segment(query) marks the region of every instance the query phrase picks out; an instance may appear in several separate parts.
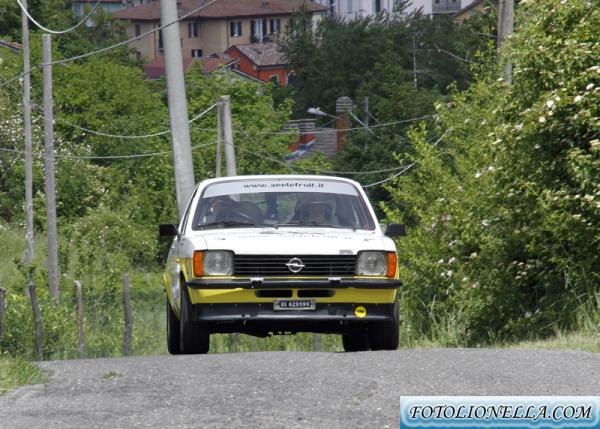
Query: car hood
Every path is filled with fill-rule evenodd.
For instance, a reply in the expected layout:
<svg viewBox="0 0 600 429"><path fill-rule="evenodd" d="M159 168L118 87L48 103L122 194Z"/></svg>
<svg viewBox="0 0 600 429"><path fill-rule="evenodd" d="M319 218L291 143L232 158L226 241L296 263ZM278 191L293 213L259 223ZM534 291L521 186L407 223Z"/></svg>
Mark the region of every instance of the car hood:
<svg viewBox="0 0 600 429"><path fill-rule="evenodd" d="M200 231L189 237L189 242L186 247L190 250L230 250L238 254L279 254L283 255L312 254L356 254L361 250L384 250L395 251L395 246L392 240L374 231L362 231L342 230L330 228L292 228L268 229L226 229L214 231Z"/></svg>

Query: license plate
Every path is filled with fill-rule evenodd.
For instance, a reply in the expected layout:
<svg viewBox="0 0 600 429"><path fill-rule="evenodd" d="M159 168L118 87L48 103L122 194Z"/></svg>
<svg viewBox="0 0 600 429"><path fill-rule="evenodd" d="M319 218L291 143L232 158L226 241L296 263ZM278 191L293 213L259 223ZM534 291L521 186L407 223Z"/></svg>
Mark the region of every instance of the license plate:
<svg viewBox="0 0 600 429"><path fill-rule="evenodd" d="M274 310L277 311L289 310L302 311L307 311L316 310L315 300L274 300Z"/></svg>

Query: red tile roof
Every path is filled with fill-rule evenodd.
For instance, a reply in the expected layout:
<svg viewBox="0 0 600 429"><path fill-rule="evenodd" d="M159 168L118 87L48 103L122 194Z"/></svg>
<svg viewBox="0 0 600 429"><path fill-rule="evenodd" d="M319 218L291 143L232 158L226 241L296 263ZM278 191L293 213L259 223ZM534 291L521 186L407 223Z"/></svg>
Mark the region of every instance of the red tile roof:
<svg viewBox="0 0 600 429"><path fill-rule="evenodd" d="M251 61L258 66L269 66L282 65L286 64L283 57L283 53L278 49L278 45L275 43L256 43L252 44L239 44L231 46L226 52L227 53L234 49L236 49L244 55Z"/></svg>
<svg viewBox="0 0 600 429"><path fill-rule="evenodd" d="M218 19L244 17L279 15L289 15L298 10L303 8L310 13L328 11L327 7L316 4L308 0L217 0L190 16L190 18ZM113 17L117 19L132 20L149 20L153 21L160 20L160 4L157 0L153 2L135 7L122 10L114 13ZM184 15L201 6L203 2L208 4L208 0L178 0L178 16Z"/></svg>
<svg viewBox="0 0 600 429"><path fill-rule="evenodd" d="M194 62L201 62L202 64L204 73L209 74L222 67L230 65L235 61L227 55L223 55L219 57L210 57L194 58L186 57L182 58L184 71L188 71ZM146 76L151 79L156 79L165 75L165 59L162 55L147 62L144 66Z"/></svg>

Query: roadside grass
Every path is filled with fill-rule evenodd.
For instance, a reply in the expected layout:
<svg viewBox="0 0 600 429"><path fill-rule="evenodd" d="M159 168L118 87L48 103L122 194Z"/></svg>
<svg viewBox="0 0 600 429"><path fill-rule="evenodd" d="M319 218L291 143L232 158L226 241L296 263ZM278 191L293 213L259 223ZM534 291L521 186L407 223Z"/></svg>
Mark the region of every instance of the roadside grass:
<svg viewBox="0 0 600 429"><path fill-rule="evenodd" d="M595 334L574 332L576 333L567 333L557 332L555 336L551 338L545 339L526 341L511 344L501 347L516 348L522 349L526 348L564 350L576 350L600 353L600 332Z"/></svg>
<svg viewBox="0 0 600 429"><path fill-rule="evenodd" d="M5 356L0 356L0 396L4 395L8 391L23 385L32 384L43 383L48 380L47 376L36 365L21 358L17 358Z"/></svg>

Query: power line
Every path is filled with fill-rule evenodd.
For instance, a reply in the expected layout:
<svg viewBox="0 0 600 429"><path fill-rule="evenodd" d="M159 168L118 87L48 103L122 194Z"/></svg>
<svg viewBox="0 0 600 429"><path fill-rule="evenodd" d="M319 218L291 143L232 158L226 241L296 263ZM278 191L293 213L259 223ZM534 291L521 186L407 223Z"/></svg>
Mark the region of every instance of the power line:
<svg viewBox="0 0 600 429"><path fill-rule="evenodd" d="M101 156L87 156L65 155L55 155L56 158L72 160L108 160L131 159L166 155L168 154L172 154L172 151L163 151L159 152L146 153L123 155ZM0 151L4 152L13 153L21 155L26 153L23 151L12 149L0 148ZM200 145L192 146L192 149L197 149L210 146L215 144L215 141L210 143ZM43 154L33 155L38 158L42 158L45 156Z"/></svg>
<svg viewBox="0 0 600 429"><path fill-rule="evenodd" d="M380 185L387 182L392 180L397 177L403 174L409 170L414 166L414 162L410 164L402 167L404 167L404 169L403 170L397 173L392 176L387 178L370 184L364 185L362 185L363 188L367 188L375 186Z"/></svg>
<svg viewBox="0 0 600 429"><path fill-rule="evenodd" d="M354 127L352 128L337 129L333 128L329 130L318 130L305 132L295 131L284 131L262 132L256 132L256 134L263 135L293 135L324 134L338 132L345 132L350 131L365 130L365 127ZM437 114L430 115L426 115L418 117L378 124L370 126L370 128L378 128L405 123L420 121L420 120L437 117ZM236 130L236 133L247 133L246 131Z"/></svg>
<svg viewBox="0 0 600 429"><path fill-rule="evenodd" d="M76 29L77 28L87 21L90 16L94 13L101 2L101 0L98 0L94 5L91 11L78 23L74 26L68 29L58 31L49 29L40 24L38 21L36 21L28 11L26 7L22 4L20 0L16 0L22 10L27 16L32 23L42 30L47 33L58 35L64 34Z"/></svg>
<svg viewBox="0 0 600 429"><path fill-rule="evenodd" d="M77 129L81 130L88 133L101 136L110 138L131 139L140 139L156 137L160 136L165 135L171 132L170 129L158 132L142 135L118 135L106 133L89 129L72 123L68 121L63 119L57 118L58 121ZM215 107L216 107L216 103L211 106L188 121L191 123L199 119ZM215 131L212 129L201 129L207 131Z"/></svg>
<svg viewBox="0 0 600 429"><path fill-rule="evenodd" d="M40 68L46 65L57 65L82 59L94 55L106 52L115 48L123 46L133 41L141 39L146 36L161 30L179 22L210 5L217 0L212 0L183 15L177 19L164 25L155 28L130 39L123 41L107 47L92 51L79 55L64 59L51 62L47 64L39 64L34 67ZM1 88L23 77L27 74L31 73L31 71L28 73L22 73L4 82L0 83L0 88Z"/></svg>
<svg viewBox="0 0 600 429"><path fill-rule="evenodd" d="M299 166L295 165L293 166L288 163L269 156L260 154L255 151L251 151L239 146L238 149L248 153L254 154L255 156L275 162L285 166L291 170L296 171L300 170L304 171L320 173L331 174L337 174L360 175L374 174L386 172L397 171L402 169L406 167L405 165L398 167L377 170L367 171L346 171L326 170L306 168Z"/></svg>

